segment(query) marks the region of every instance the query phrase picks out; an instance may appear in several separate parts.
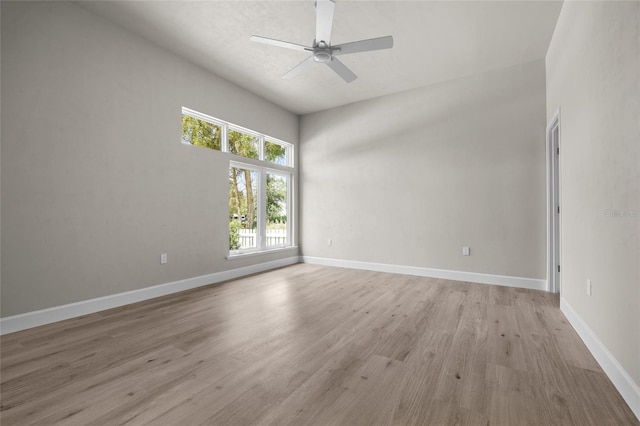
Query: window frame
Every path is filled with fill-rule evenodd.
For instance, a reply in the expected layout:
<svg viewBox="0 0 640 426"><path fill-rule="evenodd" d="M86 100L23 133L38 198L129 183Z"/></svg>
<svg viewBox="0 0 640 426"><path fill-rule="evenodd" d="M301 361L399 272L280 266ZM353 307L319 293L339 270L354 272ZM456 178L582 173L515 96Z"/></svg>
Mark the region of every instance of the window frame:
<svg viewBox="0 0 640 426"><path fill-rule="evenodd" d="M262 180L264 178L265 191L264 194L264 204L265 232L264 239L265 243L264 246L265 250L271 250L285 248L293 246L292 217L292 207L293 197L292 193L293 183L293 173L271 168L263 168L264 176L260 175ZM266 192L266 180L267 174L275 175L277 176L286 177L287 181L286 190L286 205L285 212L287 221L286 224L286 243L271 246L267 246L266 241L266 224L267 214L266 209L267 205Z"/></svg>
<svg viewBox="0 0 640 426"><path fill-rule="evenodd" d="M260 161L275 167L295 168L294 161L294 145L276 138L246 128L199 112L186 107L182 107L182 115L186 115L215 125L221 127L221 147L220 152L224 152L246 160L253 160ZM256 137L258 142L258 159L243 156L230 152L228 140L229 140L229 130L231 130ZM266 149L266 142L273 143L282 146L286 152L286 159L285 164L279 164L275 162L270 162L265 159ZM182 144L187 145L192 145L189 143L185 143L181 137Z"/></svg>
<svg viewBox="0 0 640 426"><path fill-rule="evenodd" d="M257 201L256 212L257 216L256 235L256 247L234 250L227 247L228 254L227 259L237 258L249 255L276 251L296 247L294 229L294 207L295 199L294 194L295 182L294 145L276 138L210 116L182 106L182 116L186 115L221 127L221 150L211 149L233 156L229 161L229 168L234 167L258 172L257 187ZM267 204L266 181L267 173L287 178L286 214L286 242L282 244L267 246L266 232L267 224ZM256 137L258 142L258 159L242 156L229 151L229 134L230 130ZM266 161L266 142L272 143L282 146L285 150L285 164ZM181 137L181 143L185 145L196 146L185 142Z"/></svg>
<svg viewBox="0 0 640 426"><path fill-rule="evenodd" d="M234 250L228 249L228 254L229 258L241 256L253 253L267 252L295 247L294 241L293 222L293 207L294 199L293 194L294 182L294 175L293 170L287 170L283 167L277 168L267 166L263 164L255 164L260 160L248 159L253 162L241 161L234 159L229 161L229 168L234 167L242 169L246 169L258 172L257 185L257 202L256 211L257 215L256 236L256 247ZM266 181L267 174L287 177L286 215L287 219L286 225L286 242L282 244L267 246L267 240L266 236L267 226L267 204ZM245 160L248 158L241 157ZM270 165L273 163L266 163Z"/></svg>
<svg viewBox="0 0 640 426"><path fill-rule="evenodd" d="M263 173L261 167L232 160L229 163L229 170L233 167L240 169L244 169L256 172L257 173L256 186L255 190L256 192L256 216L257 214L256 223L256 236L255 247L235 250L228 249L229 256L235 256L253 252L259 251L262 246L262 238L264 225L262 223L262 216L261 212L266 203L266 194L265 192L264 202L262 195L263 181L262 177Z"/></svg>

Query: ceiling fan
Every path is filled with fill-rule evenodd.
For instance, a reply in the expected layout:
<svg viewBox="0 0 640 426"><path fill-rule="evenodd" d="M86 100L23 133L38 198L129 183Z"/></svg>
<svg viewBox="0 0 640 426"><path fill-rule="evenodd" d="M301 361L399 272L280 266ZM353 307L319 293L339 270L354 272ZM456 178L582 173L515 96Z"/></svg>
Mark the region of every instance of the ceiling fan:
<svg viewBox="0 0 640 426"><path fill-rule="evenodd" d="M315 62L325 64L338 74L343 80L349 83L358 78L349 68L336 58L335 56L391 48L393 44L393 36L387 36L363 40L332 46L330 41L335 5L335 0L317 0L315 4L316 10L316 37L311 47L265 37L253 35L249 39L253 41L298 51L310 52L313 54L285 74L282 78L288 79L294 77Z"/></svg>

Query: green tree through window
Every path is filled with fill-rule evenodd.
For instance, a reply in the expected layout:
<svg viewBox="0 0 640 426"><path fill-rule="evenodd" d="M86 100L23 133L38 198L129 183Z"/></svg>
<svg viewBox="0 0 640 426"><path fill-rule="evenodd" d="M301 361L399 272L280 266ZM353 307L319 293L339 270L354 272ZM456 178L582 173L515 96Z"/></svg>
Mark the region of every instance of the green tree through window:
<svg viewBox="0 0 640 426"><path fill-rule="evenodd" d="M216 150L221 150L221 142L222 130L221 126L202 120L186 115L182 115L182 141L184 143Z"/></svg>

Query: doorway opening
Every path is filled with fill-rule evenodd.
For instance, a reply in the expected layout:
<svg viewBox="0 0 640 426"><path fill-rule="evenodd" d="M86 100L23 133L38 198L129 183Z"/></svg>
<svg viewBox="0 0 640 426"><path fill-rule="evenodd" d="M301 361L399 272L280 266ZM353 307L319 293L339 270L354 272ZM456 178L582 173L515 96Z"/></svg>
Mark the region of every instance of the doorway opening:
<svg viewBox="0 0 640 426"><path fill-rule="evenodd" d="M561 293L561 233L560 168L559 162L560 150L560 112L558 111L554 116L547 128L547 201L548 217L547 226L548 234L547 243L548 271L547 275L548 279L548 292Z"/></svg>

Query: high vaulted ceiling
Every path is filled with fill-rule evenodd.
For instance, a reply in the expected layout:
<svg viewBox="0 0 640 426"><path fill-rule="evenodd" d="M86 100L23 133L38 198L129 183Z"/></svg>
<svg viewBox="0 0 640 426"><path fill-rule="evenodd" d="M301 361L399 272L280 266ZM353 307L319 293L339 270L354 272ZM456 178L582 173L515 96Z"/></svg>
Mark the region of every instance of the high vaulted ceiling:
<svg viewBox="0 0 640 426"><path fill-rule="evenodd" d="M347 55L339 57L359 78L348 85L330 69L322 64L316 64L293 79L284 80L280 77L307 57L306 53L252 42L248 38L254 34L309 46L313 43L315 32L315 15L314 0L291 1L80 1L76 3L146 38L227 80L232 82L297 114L303 114L540 59L544 58L561 6L561 1L397 1L336 0L331 44L336 44L389 35L394 37L393 49Z"/></svg>

